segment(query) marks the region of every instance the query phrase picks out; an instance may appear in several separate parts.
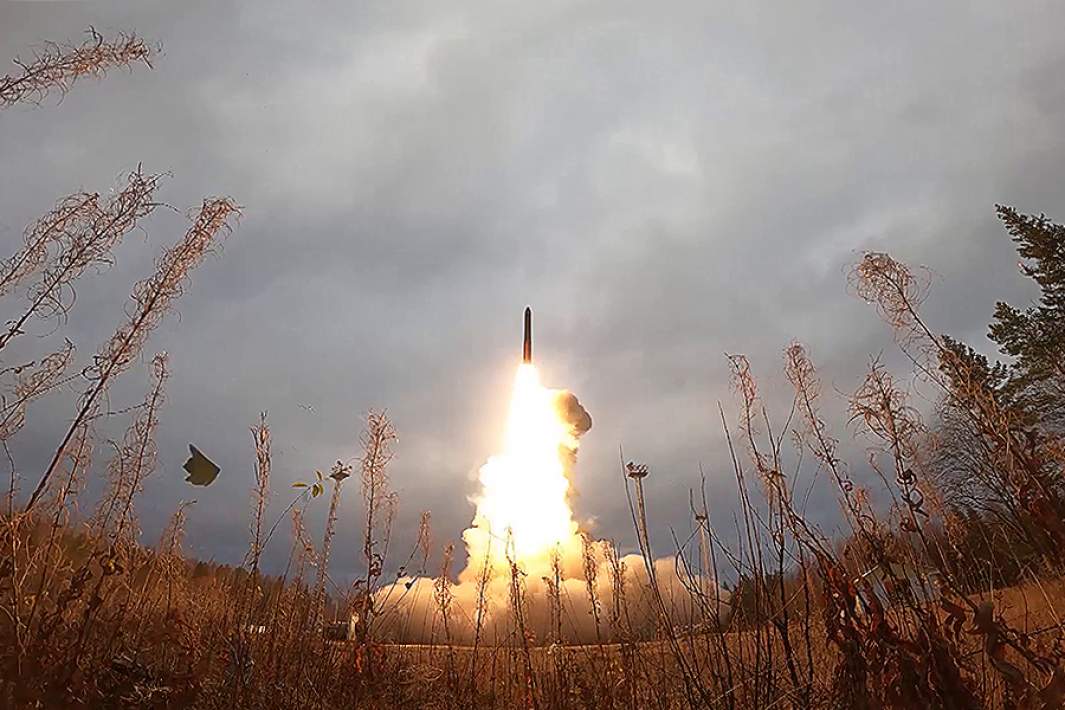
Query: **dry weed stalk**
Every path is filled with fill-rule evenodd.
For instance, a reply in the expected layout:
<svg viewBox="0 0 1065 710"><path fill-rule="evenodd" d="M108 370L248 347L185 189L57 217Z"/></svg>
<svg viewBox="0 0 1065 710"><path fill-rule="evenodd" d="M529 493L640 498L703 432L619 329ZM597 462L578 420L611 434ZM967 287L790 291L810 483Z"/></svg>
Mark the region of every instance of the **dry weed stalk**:
<svg viewBox="0 0 1065 710"><path fill-rule="evenodd" d="M523 707L539 708L538 694L530 647L535 642L535 638L527 623L527 604L525 578L526 574L517 563L514 553L514 544L512 531L508 528L506 539L506 558L509 568L508 598L511 616L514 626L514 633L519 650L522 665L519 685Z"/></svg>
<svg viewBox="0 0 1065 710"><path fill-rule="evenodd" d="M73 360L75 347L68 339L63 348L42 358L38 364L34 362L8 369L14 380L10 388L0 394L0 442L7 442L24 426L28 404L56 386Z"/></svg>
<svg viewBox="0 0 1065 710"><path fill-rule="evenodd" d="M453 543L448 543L443 550L440 573L434 581L434 598L441 617L446 644L450 645L452 637L450 621L450 613L454 597L450 575L454 549Z"/></svg>
<svg viewBox="0 0 1065 710"><path fill-rule="evenodd" d="M337 461L332 468L329 478L333 481L333 486L320 555L318 565L318 573L315 588L315 608L316 626L320 626L323 622L323 616L326 597L326 584L330 559L332 543L334 537L338 510L343 483L350 476L352 467Z"/></svg>
<svg viewBox="0 0 1065 710"><path fill-rule="evenodd" d="M773 567L766 568L757 534L748 524L748 544L755 552L751 559L756 582L755 595L765 593L766 617L780 639L786 668L799 705L809 708L812 702L812 678L808 672L805 680L800 679L800 656L793 635L790 594L785 583L789 563L795 554L789 547L789 538L819 559L828 557L828 544L821 534L809 526L795 507L792 494L781 465L782 432L779 438L773 437L768 413L758 394L758 390L748 359L742 355L731 355L729 359L733 368L733 386L741 394L741 412L740 425L746 446L763 485L768 506L770 543L767 552L773 555ZM745 519L753 512L747 497L741 467L734 463ZM811 657L809 616L804 614L800 617L801 637L797 642L804 642L807 663ZM767 451L763 451L758 443L759 433L756 417L759 410L764 423ZM797 397L793 402L785 427L786 431L799 404ZM768 573L776 581L764 587L760 581ZM772 664L771 645L765 662ZM804 594L809 593L803 576Z"/></svg>
<svg viewBox="0 0 1065 710"><path fill-rule="evenodd" d="M161 175L145 175L139 168L127 176L127 185L102 209L98 204L98 196L81 194L68 197L29 231L26 248L6 262L3 277L9 288L40 270L40 278L26 291L30 304L20 317L9 322L5 331L0 334L0 350L19 336L30 319L65 319L74 300L73 284L87 269L108 266L112 263L112 252L124 236L158 206L153 200Z"/></svg>
<svg viewBox="0 0 1065 710"><path fill-rule="evenodd" d="M442 623L446 656L445 672L448 688L453 692L457 689L458 678L453 649L452 610L454 601L453 584L451 578L451 568L454 551L454 543L448 543L443 550L440 573L433 582L434 601Z"/></svg>
<svg viewBox="0 0 1065 710"><path fill-rule="evenodd" d="M151 363L151 375L153 384L138 413L128 428L121 446L116 445L116 452L108 466L109 478L109 490L98 508L93 525L112 546L127 546L132 545L138 532L135 528L136 520L134 509L135 498L142 492L144 480L155 470L157 457L155 434L158 427L160 410L165 400L164 387L169 375L167 353L159 353L154 356Z"/></svg>
<svg viewBox="0 0 1065 710"><path fill-rule="evenodd" d="M122 67L131 67L136 63L142 63L150 68L153 49L132 33L120 33L114 40L107 40L92 27L87 30L89 37L79 46L49 42L35 52L31 60L14 59L14 63L19 67L21 73L0 77L0 110L21 102L40 103L54 90L64 96L78 79L88 76L100 77L113 68Z"/></svg>
<svg viewBox="0 0 1065 710"><path fill-rule="evenodd" d="M166 600L164 618L170 618L174 608L175 598L185 583L184 570L184 561L182 549L187 521L188 509L194 503L189 501L182 501L172 515L160 539L159 552L165 588L165 596Z"/></svg>
<svg viewBox="0 0 1065 710"><path fill-rule="evenodd" d="M60 546L65 529L69 525L73 506L82 483L91 465L92 439L87 426L82 426L76 433L71 446L64 455L62 465L66 471L66 477L49 502L51 514L47 532L42 544L28 552L25 564L19 570L16 557L12 557L12 602L15 617L21 616L20 610L24 604L29 604L29 612L21 632L31 636L35 630L33 624L39 612L51 601L45 591L51 588L53 579L65 569L69 569L69 561L62 559ZM17 536L21 531L32 532L36 521L25 516L12 515L8 521L11 536ZM33 580L33 575L37 576L35 591L29 595L22 594L25 586Z"/></svg>
<svg viewBox="0 0 1065 710"><path fill-rule="evenodd" d="M875 306L882 318L894 328L901 348L911 359L916 370L941 390L949 405L966 418L970 426L985 442L999 463L1004 481L1020 504L1044 529L1051 542L1043 547L1044 556L1060 570L1065 568L1065 501L1052 473L1053 463L1038 443L1042 437L1039 432L1025 425L1021 413L1002 403L980 373L974 371L969 362L941 336L932 331L919 312L928 288L905 265L882 253L868 253L851 271L851 282L858 296ZM938 359L939 368L931 363L932 356Z"/></svg>
<svg viewBox="0 0 1065 710"><path fill-rule="evenodd" d="M365 518L363 537L363 560L366 570L362 585L361 603L359 613L365 634L369 634L375 612L373 605L373 594L385 564L396 500L389 492L387 467L394 456L393 448L398 439L394 426L385 413L372 411L367 415L366 426L361 436L361 442L364 452L361 462L361 479ZM385 517L383 526L381 519L383 512Z"/></svg>
<svg viewBox="0 0 1065 710"><path fill-rule="evenodd" d="M1054 692L1055 679L1064 672L1055 661L1033 650L1026 634L1009 629L1001 620L995 618L993 605L989 602L977 604L963 595L950 571L941 578L945 596L940 605L952 620L954 634L942 628L938 617L917 604L911 609L919 621L917 636L932 661L929 677L953 696L964 698L971 708L978 704L975 694L964 679L964 668L957 659L963 658L956 629L965 612L959 604L970 608L976 632L984 637L985 649L993 667L1005 680L1009 693L1025 704L1032 704L1039 689L1027 681L1023 672L1007 660L1005 649L1011 649L1038 671L1051 673L1045 692ZM901 530L915 534L920 541L925 558L934 558L934 551L926 531L929 514L925 511L923 498L914 469L919 451L918 438L924 432L917 411L906 403L906 395L878 362L874 360L866 379L851 401L853 416L862 420L868 430L881 440L892 460L895 477L907 515L900 524ZM871 456L871 464L886 481L886 477L877 466L874 452Z"/></svg>
<svg viewBox="0 0 1065 710"><path fill-rule="evenodd" d="M256 454L255 485L252 495L254 512L251 527L251 541L247 561L253 571L253 575L257 573L264 544L263 537L263 522L269 494L269 483L271 467L270 432L266 419L266 412L261 412L258 426L250 427Z"/></svg>
<svg viewBox="0 0 1065 710"><path fill-rule="evenodd" d="M167 375L165 354L159 354L152 361L152 386L138 415L133 419L121 446L116 445L116 454L109 466L111 485L90 528L91 551L86 561L74 574L75 578L91 581L91 591L71 596L67 612L73 615L80 608L80 614L72 617L77 631L70 655L76 659L88 654L94 629L102 625L113 629L107 648L119 640L132 607L142 606L143 597L138 598L131 582L122 584L116 581L132 573L144 556L136 541L136 517L134 513L134 500L141 491L144 479L154 470L156 457L154 438ZM68 666L59 687L74 677L74 670ZM155 562L152 558L144 568L146 577L151 577ZM109 596L117 602L113 607L104 606L104 602ZM170 580L169 584L181 583Z"/></svg>
<svg viewBox="0 0 1065 710"><path fill-rule="evenodd" d="M489 538L483 559L480 573L478 577L477 598L475 605L474 640L474 651L480 647L484 621L488 608L487 590L491 577L492 571L491 556L493 539Z"/></svg>
<svg viewBox="0 0 1065 710"><path fill-rule="evenodd" d="M135 285L132 295L133 303L128 322L119 328L109 341L98 353L93 364L86 369L85 375L90 384L81 397L76 414L50 463L43 473L24 510L31 511L56 469L65 449L80 426L93 417L101 397L113 379L127 369L141 351L148 336L181 293L190 271L201 262L219 236L230 230L229 220L240 212L235 203L227 198L212 198L205 201L184 239L160 258L155 275Z"/></svg>
<svg viewBox="0 0 1065 710"><path fill-rule="evenodd" d="M602 644L601 621L602 606L597 589L599 562L596 552L596 541L588 534L583 532L581 536L582 550L582 568L585 584L586 593L590 607L589 611L592 616L595 630L596 642Z"/></svg>
<svg viewBox="0 0 1065 710"><path fill-rule="evenodd" d="M850 406L853 421L860 420L868 431L880 440L888 450L893 464L895 484L899 487L908 517L903 524L905 530L917 533L920 529L920 518L928 518L918 480L911 466L912 460L916 457L918 438L924 431L918 412L908 404L906 394L896 384L892 375L886 371L879 361L874 359L863 383L851 398ZM871 466L884 477L877 464L874 450L870 456Z"/></svg>
<svg viewBox="0 0 1065 710"><path fill-rule="evenodd" d="M711 699L703 683L691 665L691 660L682 648L673 627L671 608L666 605L658 578L647 525L646 502L643 483L649 472L647 466L630 461L622 466L624 477L626 494L644 566L648 576L648 590L659 626L659 631L665 638L675 661L681 673L686 697L694 705L711 703ZM632 482L633 493L630 493L628 481Z"/></svg>
<svg viewBox="0 0 1065 710"><path fill-rule="evenodd" d="M799 412L805 427L796 431L795 440L799 448L807 447L825 469L830 473L842 497L844 512L855 531L859 529L869 517L855 494L855 486L838 454L838 441L832 436L820 414L819 403L821 384L813 365L803 345L795 341L785 351L785 375L794 389Z"/></svg>
<svg viewBox="0 0 1065 710"><path fill-rule="evenodd" d="M43 266L49 255L49 251L72 230L89 221L99 212L98 193L79 193L62 198L49 213L39 219L25 231L24 246L20 251L0 264L0 296L5 295L13 290L28 277L38 272Z"/></svg>

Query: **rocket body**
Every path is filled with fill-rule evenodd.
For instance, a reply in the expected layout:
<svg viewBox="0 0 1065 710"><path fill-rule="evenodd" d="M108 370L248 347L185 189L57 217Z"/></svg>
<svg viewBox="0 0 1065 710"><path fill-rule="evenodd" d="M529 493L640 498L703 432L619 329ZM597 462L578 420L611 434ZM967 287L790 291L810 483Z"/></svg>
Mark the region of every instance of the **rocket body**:
<svg viewBox="0 0 1065 710"><path fill-rule="evenodd" d="M532 313L530 307L526 307L524 314L523 360L523 363L532 363Z"/></svg>

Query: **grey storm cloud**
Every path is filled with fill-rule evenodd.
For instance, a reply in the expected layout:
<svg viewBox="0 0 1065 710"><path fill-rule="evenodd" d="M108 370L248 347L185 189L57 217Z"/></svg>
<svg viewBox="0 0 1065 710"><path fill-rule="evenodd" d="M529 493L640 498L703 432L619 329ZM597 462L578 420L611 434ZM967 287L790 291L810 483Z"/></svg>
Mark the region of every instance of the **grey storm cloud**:
<svg viewBox="0 0 1065 710"><path fill-rule="evenodd" d="M472 474L499 442L526 302L537 311L536 353L546 384L575 392L596 423L582 442L575 505L579 519L595 521L597 536L630 540L617 448L653 466L647 483L657 545L669 546L668 526L682 524L703 463L715 511L727 513L734 497L716 402L731 403L725 352L749 354L770 403L787 402L780 352L793 337L807 344L827 385L851 390L871 354L890 348L890 333L846 289L846 267L865 249L883 250L935 270L929 317L936 326L986 348L983 333L995 300L1030 298L993 209L996 201L1061 217L1065 161L1065 46L1059 40L1065 9L1060 3L477 2L293 3L214 2L0 3L0 59L15 58L47 39L76 39L90 24L105 33L131 29L163 47L155 67L82 82L63 100L0 112L0 241L13 252L23 229L59 196L82 188L104 191L140 162L148 171L169 171L162 194L171 206L121 246L112 270L83 278L67 332L87 358L117 326L131 282L148 274L155 254L184 231L183 210L216 193L234 196L245 212L222 254L195 271L189 292L148 345L169 352L173 373L159 439L160 465L140 504L146 538L156 534L180 498L198 497L187 539L191 554L234 562L242 557L254 456L248 427L268 410L276 448L274 513L285 506L290 484L356 455L360 419L369 407L386 407L401 435L391 480L401 497L400 542L412 542L420 509L432 509L437 537L455 538L471 519ZM69 415L70 393L40 402L15 445L19 469L33 480ZM190 440L222 466L221 478L207 491L189 491L180 468ZM115 410L138 400L148 380L145 366L126 374L111 398ZM348 497L338 539L355 540L358 496ZM356 569L358 544L334 554L339 573ZM268 558L281 565L286 551L277 545Z"/></svg>

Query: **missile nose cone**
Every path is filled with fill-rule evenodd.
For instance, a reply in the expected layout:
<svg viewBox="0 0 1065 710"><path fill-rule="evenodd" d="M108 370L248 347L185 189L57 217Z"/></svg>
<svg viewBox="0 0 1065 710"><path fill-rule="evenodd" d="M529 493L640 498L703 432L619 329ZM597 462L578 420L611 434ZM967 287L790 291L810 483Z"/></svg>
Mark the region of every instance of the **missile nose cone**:
<svg viewBox="0 0 1065 710"><path fill-rule="evenodd" d="M524 363L532 363L532 312L530 307L526 307L524 314L523 360Z"/></svg>

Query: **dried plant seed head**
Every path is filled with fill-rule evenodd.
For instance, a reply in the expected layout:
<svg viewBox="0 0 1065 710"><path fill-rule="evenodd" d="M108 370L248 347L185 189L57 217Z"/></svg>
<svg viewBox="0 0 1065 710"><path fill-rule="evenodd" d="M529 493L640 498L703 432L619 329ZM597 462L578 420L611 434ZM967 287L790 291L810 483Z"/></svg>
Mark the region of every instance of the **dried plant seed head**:
<svg viewBox="0 0 1065 710"><path fill-rule="evenodd" d="M269 494L269 484L271 467L270 434L266 412L261 412L258 425L250 428L256 455L255 484L251 492L253 513L250 525L250 546L245 561L253 570L257 572L263 547L266 543L263 538L263 522Z"/></svg>
<svg viewBox="0 0 1065 710"><path fill-rule="evenodd" d="M127 176L126 184L103 208L99 207L97 196L77 195L68 198L35 226L27 237L27 246L0 269L0 283L8 289L38 271L38 277L28 288L26 294L29 305L21 317L10 321L5 332L0 332L0 350L23 331L30 319L58 319L60 323L64 321L75 298L74 283L88 270L111 266L112 252L126 234L155 209L154 195L161 175L145 175L139 168Z"/></svg>
<svg viewBox="0 0 1065 710"><path fill-rule="evenodd" d="M84 77L101 77L109 70L118 67L130 67L139 62L151 68L151 56L156 51L132 33L121 33L112 40L107 40L90 26L87 39L80 45L63 44L48 42L28 60L13 60L20 72L0 78L0 110L22 102L39 105L52 91L64 96L78 80Z"/></svg>
<svg viewBox="0 0 1065 710"><path fill-rule="evenodd" d="M867 252L859 262L853 266L848 278L851 289L859 298L875 306L879 316L895 330L897 338L903 343L908 343L917 337L919 328L919 311L927 295L931 281L929 271L923 270L918 275L906 265L881 252Z"/></svg>
<svg viewBox="0 0 1065 710"><path fill-rule="evenodd" d="M430 552L431 540L431 515L430 511L423 511L420 516L417 543L417 547L422 551L424 560L428 558Z"/></svg>
<svg viewBox="0 0 1065 710"><path fill-rule="evenodd" d="M900 453L908 457L915 455L919 437L923 432L919 413L907 403L907 395L896 383L894 378L875 358L863 383L851 398L850 407L853 421L861 421L867 430L889 445L899 449Z"/></svg>
<svg viewBox="0 0 1065 710"><path fill-rule="evenodd" d="M148 336L172 304L182 293L189 274L203 259L215 244L215 240L231 231L230 220L239 214L239 207L229 198L212 198L205 200L185 238L177 245L164 253L156 263L156 274L134 286L131 298L133 302L128 310L130 320L118 329L110 341L99 353L95 364L87 373L90 379L107 379L125 369L140 351Z"/></svg>
<svg viewBox="0 0 1065 710"><path fill-rule="evenodd" d="M813 402L820 394L820 383L817 377L815 369L804 346L795 340L785 349L785 374L790 384L808 400Z"/></svg>
<svg viewBox="0 0 1065 710"><path fill-rule="evenodd" d="M344 465L341 461L337 461L333 466L329 477L339 484L341 482L350 476L353 469L352 465Z"/></svg>
<svg viewBox="0 0 1065 710"><path fill-rule="evenodd" d="M76 228L79 222L83 223L100 209L98 205L99 195L95 193L78 193L61 199L49 213L39 219L27 229L24 238L24 247L17 253L0 264L0 297L17 287L19 283L42 268L55 244L68 235L69 231Z"/></svg>
<svg viewBox="0 0 1065 710"><path fill-rule="evenodd" d="M627 477L634 479L644 479L649 473L648 465L630 461L625 466Z"/></svg>
<svg viewBox="0 0 1065 710"><path fill-rule="evenodd" d="M27 408L29 403L57 386L73 359L75 347L68 339L65 344L64 348L43 358L39 364L16 368L11 371L14 376L14 382L9 389L5 387L4 393L0 399L0 442L7 441L22 428L25 422Z"/></svg>

